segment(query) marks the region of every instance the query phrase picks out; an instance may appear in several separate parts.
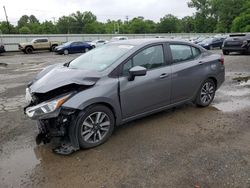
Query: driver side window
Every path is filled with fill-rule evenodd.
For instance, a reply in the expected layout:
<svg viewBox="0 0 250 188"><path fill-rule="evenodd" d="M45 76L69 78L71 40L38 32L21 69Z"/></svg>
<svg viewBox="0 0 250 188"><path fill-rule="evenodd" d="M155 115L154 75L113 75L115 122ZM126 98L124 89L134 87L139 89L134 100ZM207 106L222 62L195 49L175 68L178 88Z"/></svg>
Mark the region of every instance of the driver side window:
<svg viewBox="0 0 250 188"><path fill-rule="evenodd" d="M164 60L163 50L163 46L161 45L156 45L158 46L153 46L146 49L142 51L137 54L130 60L126 63L124 64L123 69L123 75L128 75L129 69L135 66L141 66L146 68L149 70L151 69L160 67L165 65Z"/></svg>

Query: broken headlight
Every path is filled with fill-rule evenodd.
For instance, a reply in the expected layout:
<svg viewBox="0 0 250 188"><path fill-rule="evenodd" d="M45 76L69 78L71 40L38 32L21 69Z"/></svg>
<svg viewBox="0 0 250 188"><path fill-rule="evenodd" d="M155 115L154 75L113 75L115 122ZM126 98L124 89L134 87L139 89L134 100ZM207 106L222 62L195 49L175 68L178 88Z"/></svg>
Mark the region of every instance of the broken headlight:
<svg viewBox="0 0 250 188"><path fill-rule="evenodd" d="M68 95L60 97L56 99L49 101L44 102L32 107L27 108L26 110L26 114L31 118L33 117L42 115L53 112L54 111L60 107L71 95L72 94L68 94Z"/></svg>

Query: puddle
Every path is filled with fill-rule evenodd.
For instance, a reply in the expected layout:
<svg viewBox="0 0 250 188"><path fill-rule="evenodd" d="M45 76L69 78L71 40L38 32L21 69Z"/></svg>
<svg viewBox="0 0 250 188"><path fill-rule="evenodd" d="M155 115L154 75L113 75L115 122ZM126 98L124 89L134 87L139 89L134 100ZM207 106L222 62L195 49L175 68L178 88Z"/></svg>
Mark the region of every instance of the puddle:
<svg viewBox="0 0 250 188"><path fill-rule="evenodd" d="M4 187L8 186L13 187L20 187L23 181L31 172L33 168L41 162L37 159L35 154L33 148L24 148L26 149L21 149L17 150L14 152L6 159L1 158L0 161L0 187Z"/></svg>

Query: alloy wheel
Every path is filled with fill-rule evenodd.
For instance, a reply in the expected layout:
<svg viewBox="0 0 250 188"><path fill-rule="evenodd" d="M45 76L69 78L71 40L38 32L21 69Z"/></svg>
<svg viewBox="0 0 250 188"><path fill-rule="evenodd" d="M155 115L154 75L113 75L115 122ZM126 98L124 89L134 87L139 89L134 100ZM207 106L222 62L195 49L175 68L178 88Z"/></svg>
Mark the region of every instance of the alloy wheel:
<svg viewBox="0 0 250 188"><path fill-rule="evenodd" d="M100 142L106 136L109 131L111 123L109 118L107 114L103 112L94 112L85 118L84 122L82 123L81 130L81 135L83 140L88 143L94 144Z"/></svg>
<svg viewBox="0 0 250 188"><path fill-rule="evenodd" d="M206 82L202 87L200 97L200 99L203 104L207 104L210 103L213 98L215 90L214 85L212 83L208 82Z"/></svg>

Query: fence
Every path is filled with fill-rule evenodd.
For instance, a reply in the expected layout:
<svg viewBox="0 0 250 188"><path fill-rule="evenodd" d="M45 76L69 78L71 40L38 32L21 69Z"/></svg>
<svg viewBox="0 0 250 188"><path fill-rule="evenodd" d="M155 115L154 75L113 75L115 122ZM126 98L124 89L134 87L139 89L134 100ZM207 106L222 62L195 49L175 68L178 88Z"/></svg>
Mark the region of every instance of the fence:
<svg viewBox="0 0 250 188"><path fill-rule="evenodd" d="M214 33L168 33L164 34L123 34L125 35L119 34L121 35L115 34L55 34L35 35L31 34L25 35L16 35L18 34L12 35L0 35L0 40L5 46L6 51L17 51L18 49L18 45L19 43L31 41L34 38L48 38L51 40L59 41L63 42L72 41L91 41L97 39L102 39L109 40L113 37L118 36L126 36L130 39L139 38L152 38L158 36L160 36L170 38L177 37L184 38L188 38L198 36L213 36L216 34Z"/></svg>

